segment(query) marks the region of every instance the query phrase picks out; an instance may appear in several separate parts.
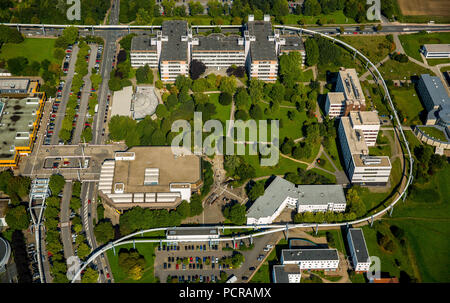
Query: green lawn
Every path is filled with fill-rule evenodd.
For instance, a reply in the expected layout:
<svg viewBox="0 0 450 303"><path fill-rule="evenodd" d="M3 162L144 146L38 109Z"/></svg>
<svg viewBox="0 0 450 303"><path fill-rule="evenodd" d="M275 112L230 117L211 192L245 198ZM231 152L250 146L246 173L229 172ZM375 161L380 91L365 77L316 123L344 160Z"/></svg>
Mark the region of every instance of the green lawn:
<svg viewBox="0 0 450 303"><path fill-rule="evenodd" d="M409 34L399 35L399 38L405 51L407 55L416 59L422 61L419 51L422 45L427 44L433 44L450 43L450 32L443 32L441 33L423 33Z"/></svg>
<svg viewBox="0 0 450 303"><path fill-rule="evenodd" d="M421 125L420 114L424 109L424 108L413 85L408 88L403 87L401 88L390 88L390 93L394 103L395 108L401 112L405 120L400 122L406 125Z"/></svg>
<svg viewBox="0 0 450 303"><path fill-rule="evenodd" d="M306 169L307 165L290 160L280 156L278 164L274 166L260 166L260 161L257 155L245 155L244 157L246 162L254 167L256 171L256 177L268 176L273 175L283 175L289 172L297 172L297 168Z"/></svg>
<svg viewBox="0 0 450 303"><path fill-rule="evenodd" d="M336 178L334 174L327 173L319 169L315 168L311 169L311 171L315 173L326 177L330 180L330 184L335 184L336 182Z"/></svg>
<svg viewBox="0 0 450 303"><path fill-rule="evenodd" d="M231 104L226 106L223 105L219 103L219 95L221 94L215 93L211 94L207 94L209 95L209 102L214 104L216 107L216 111L217 113L210 118L215 119L217 119L223 122L223 123L227 123L225 122L230 119Z"/></svg>
<svg viewBox="0 0 450 303"><path fill-rule="evenodd" d="M159 244L148 243L136 243L136 248L139 253L145 257L146 265L143 276L138 282L128 278L125 272L119 267L118 262L118 254L121 248L129 249L134 248L132 244L116 247L116 255L114 256L113 250L108 250L107 253L108 259L114 279L116 283L154 283L158 281L154 276L154 266L153 268L155 248Z"/></svg>
<svg viewBox="0 0 450 303"><path fill-rule="evenodd" d="M302 72L300 80L300 82L309 82L313 80L314 80L313 73L313 72L311 69L303 72Z"/></svg>
<svg viewBox="0 0 450 303"><path fill-rule="evenodd" d="M321 160L320 161L318 164L320 167L332 172L336 171L334 169L334 168L328 159L323 155L317 160Z"/></svg>
<svg viewBox="0 0 450 303"><path fill-rule="evenodd" d="M440 130L434 127L425 127L423 126L419 128L421 130L428 135L442 141L446 142L447 140L447 139L444 133Z"/></svg>
<svg viewBox="0 0 450 303"><path fill-rule="evenodd" d="M327 15L322 14L315 16L309 16L290 14L284 17L283 18L283 23L287 25L287 24L292 25L298 25L298 20L303 20L304 24L316 24L319 19L326 24L352 24L356 23L354 20L345 16L342 10L339 10Z"/></svg>
<svg viewBox="0 0 450 303"><path fill-rule="evenodd" d="M23 42L19 44L15 44L7 43L3 45L0 51L0 59L8 60L10 58L22 56L27 58L29 62L36 61L40 62L46 59L52 62L58 62L53 56L53 52L56 39L46 38L26 38Z"/></svg>
<svg viewBox="0 0 450 303"><path fill-rule="evenodd" d="M429 65L434 66L440 64L446 64L450 63L450 59L427 59L428 66Z"/></svg>
<svg viewBox="0 0 450 303"><path fill-rule="evenodd" d="M375 64L379 62L389 54L390 46L390 42L387 40L385 35L372 35L366 36L357 35L353 36L343 36L339 37L339 39L351 45L363 53L367 57Z"/></svg>
<svg viewBox="0 0 450 303"><path fill-rule="evenodd" d="M430 70L416 64L410 61L403 63L390 59L383 64L379 69L380 72L384 79L385 80L409 80L413 76L418 76L422 74L429 74L434 76L434 73Z"/></svg>
<svg viewBox="0 0 450 303"><path fill-rule="evenodd" d="M378 145L371 147L369 147L369 154L375 156L391 156L391 149L389 144L385 144L383 145Z"/></svg>
<svg viewBox="0 0 450 303"><path fill-rule="evenodd" d="M341 163L341 158L339 157L338 146L337 147L338 142L338 138L334 139L336 140L331 140L330 146L327 148L324 149L331 158L336 166L339 170L343 170L343 166Z"/></svg>

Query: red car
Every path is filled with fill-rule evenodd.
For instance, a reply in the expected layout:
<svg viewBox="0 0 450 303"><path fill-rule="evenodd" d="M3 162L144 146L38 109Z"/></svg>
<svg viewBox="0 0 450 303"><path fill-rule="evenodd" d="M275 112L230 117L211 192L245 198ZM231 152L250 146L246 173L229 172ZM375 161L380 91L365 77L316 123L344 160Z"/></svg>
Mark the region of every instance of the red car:
<svg viewBox="0 0 450 303"><path fill-rule="evenodd" d="M90 198L89 200L88 198L88 204L92 203L91 202Z"/></svg>
<svg viewBox="0 0 450 303"><path fill-rule="evenodd" d="M176 264L176 268L178 271L179 267L179 264Z"/></svg>
<svg viewBox="0 0 450 303"><path fill-rule="evenodd" d="M108 273L106 273L106 277L109 279L110 278L110 274Z"/></svg>
<svg viewBox="0 0 450 303"><path fill-rule="evenodd" d="M55 118L56 116L56 114L52 114L51 118L52 117Z"/></svg>

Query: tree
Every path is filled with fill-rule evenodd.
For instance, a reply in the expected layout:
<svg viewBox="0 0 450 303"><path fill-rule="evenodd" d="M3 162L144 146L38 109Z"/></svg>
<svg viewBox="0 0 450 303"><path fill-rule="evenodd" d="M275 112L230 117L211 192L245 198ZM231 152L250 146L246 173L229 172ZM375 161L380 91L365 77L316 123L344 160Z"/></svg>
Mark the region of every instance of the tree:
<svg viewBox="0 0 450 303"><path fill-rule="evenodd" d="M200 215L203 211L202 200L200 196L198 195L193 195L191 196L190 207L190 215L193 216Z"/></svg>
<svg viewBox="0 0 450 303"><path fill-rule="evenodd" d="M317 44L315 40L310 38L311 39L307 39L305 43L305 48L307 56L306 57L306 62L308 66L312 66L318 63L319 55L319 49Z"/></svg>
<svg viewBox="0 0 450 303"><path fill-rule="evenodd" d="M261 107L257 104L253 104L249 112L251 117L255 120L261 120L263 116L263 113Z"/></svg>
<svg viewBox="0 0 450 303"><path fill-rule="evenodd" d="M305 2L303 4L303 14L307 16L315 16L319 15L322 11L322 10L321 6L317 0L305 0Z"/></svg>
<svg viewBox="0 0 450 303"><path fill-rule="evenodd" d="M253 201L264 194L264 184L261 182L256 182L251 188L248 193L248 198Z"/></svg>
<svg viewBox="0 0 450 303"><path fill-rule="evenodd" d="M94 227L94 233L97 240L101 243L106 243L113 239L114 239L114 229L112 224L111 221L107 220L99 223Z"/></svg>
<svg viewBox="0 0 450 303"><path fill-rule="evenodd" d="M19 56L21 57L15 57L7 60L7 63L9 71L14 75L23 75L25 74L24 71L26 68L28 64L28 59L25 57Z"/></svg>
<svg viewBox="0 0 450 303"><path fill-rule="evenodd" d="M206 70L206 66L203 62L196 60L192 60L190 66L190 74L192 79L195 80L199 78L205 71Z"/></svg>
<svg viewBox="0 0 450 303"><path fill-rule="evenodd" d="M195 16L203 13L204 8L203 7L201 3L197 1L190 1L189 4L189 11L191 16Z"/></svg>
<svg viewBox="0 0 450 303"><path fill-rule="evenodd" d="M351 212L355 213L357 217L360 217L364 215L366 211L366 209L365 205L359 196L356 188L350 188L347 192L346 197L347 203L349 207L349 212Z"/></svg>
<svg viewBox="0 0 450 303"><path fill-rule="evenodd" d="M136 71L136 77L137 83L153 83L153 72L149 67L146 63L146 65L142 67L139 67Z"/></svg>
<svg viewBox="0 0 450 303"><path fill-rule="evenodd" d="M226 207L224 210L224 217L226 214L226 218L230 220L233 223L237 225L241 225L245 223L246 221L246 209L245 205L242 205L238 203L235 203L234 205Z"/></svg>
<svg viewBox="0 0 450 303"><path fill-rule="evenodd" d="M5 218L6 223L7 223L9 228L13 230L22 230L27 229L30 223L30 216L26 209L24 205L19 205L19 206L8 208Z"/></svg>
<svg viewBox="0 0 450 303"><path fill-rule="evenodd" d="M91 141L92 141L93 136L91 127L88 126L83 129L81 136L82 141L86 142L87 143Z"/></svg>
<svg viewBox="0 0 450 303"><path fill-rule="evenodd" d="M222 92L219 96L219 103L222 105L226 106L231 104L232 100L232 95L226 92Z"/></svg>
<svg viewBox="0 0 450 303"><path fill-rule="evenodd" d="M81 283L96 283L98 280L99 275L97 271L90 267L88 267L81 278Z"/></svg>
<svg viewBox="0 0 450 303"><path fill-rule="evenodd" d="M78 256L80 259L84 259L85 258L89 255L90 251L90 250L89 246L85 243L81 243L78 247Z"/></svg>
<svg viewBox="0 0 450 303"><path fill-rule="evenodd" d="M68 44L74 44L78 37L78 28L77 28L73 26L69 26L63 30L62 36L64 36Z"/></svg>
<svg viewBox="0 0 450 303"><path fill-rule="evenodd" d="M57 195L61 192L64 187L66 182L63 176L62 175L54 174L50 177L49 185L52 195L56 196Z"/></svg>
<svg viewBox="0 0 450 303"><path fill-rule="evenodd" d="M233 76L229 77L223 77L221 80L219 89L221 92L225 92L231 94L232 94L235 92L236 88L236 78Z"/></svg>
<svg viewBox="0 0 450 303"><path fill-rule="evenodd" d="M143 270L145 266L145 260L144 256L140 255L137 250L121 250L119 253L118 262L119 266L123 271L127 273L130 278L134 280L139 280L142 278Z"/></svg>
<svg viewBox="0 0 450 303"><path fill-rule="evenodd" d="M236 94L235 97L235 103L238 109L243 110L247 110L249 109L251 104L251 100L249 95L246 90L247 89L241 88L240 88Z"/></svg>

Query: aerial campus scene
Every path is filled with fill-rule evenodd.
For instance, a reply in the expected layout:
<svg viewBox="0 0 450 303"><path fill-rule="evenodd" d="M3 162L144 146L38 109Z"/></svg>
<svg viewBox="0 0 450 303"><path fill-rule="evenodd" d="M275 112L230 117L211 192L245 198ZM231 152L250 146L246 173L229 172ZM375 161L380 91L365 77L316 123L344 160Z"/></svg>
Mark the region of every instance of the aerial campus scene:
<svg viewBox="0 0 450 303"><path fill-rule="evenodd" d="M196 0L1 0L0 5L0 283L171 283L177 288L186 283L269 283L274 286L278 283L450 283L450 6L448 0Z"/></svg>

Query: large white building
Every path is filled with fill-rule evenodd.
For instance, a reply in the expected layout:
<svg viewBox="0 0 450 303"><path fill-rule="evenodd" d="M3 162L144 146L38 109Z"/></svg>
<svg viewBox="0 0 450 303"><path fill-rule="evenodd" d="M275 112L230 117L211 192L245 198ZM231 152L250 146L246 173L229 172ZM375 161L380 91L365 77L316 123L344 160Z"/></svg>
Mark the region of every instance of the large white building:
<svg viewBox="0 0 450 303"><path fill-rule="evenodd" d="M365 99L356 70L352 68L350 69L341 68L338 74L335 91L327 94L325 106L325 114L332 118L336 117L347 116L350 111L362 111L366 109Z"/></svg>
<svg viewBox="0 0 450 303"><path fill-rule="evenodd" d="M174 242L179 241L183 241L185 242L190 241L194 242L203 241L214 241L220 238L220 231L216 228L194 227L175 227L167 230L166 233L166 238L169 240L173 240Z"/></svg>
<svg viewBox="0 0 450 303"><path fill-rule="evenodd" d="M369 271L370 266L371 262L363 232L361 228L349 228L347 235L347 239L349 247L351 254L352 261L355 272L365 272Z"/></svg>
<svg viewBox="0 0 450 303"><path fill-rule="evenodd" d="M266 189L263 195L256 199L247 212L247 225L260 224L271 224L281 213L286 207L295 209L299 212L317 212L319 211L324 212L328 211L339 212L344 212L346 207L346 201L343 189L341 185L296 185L282 178L277 176Z"/></svg>
<svg viewBox="0 0 450 303"><path fill-rule="evenodd" d="M299 266L297 265L289 264L285 264L287 265L274 265L272 271L272 277L273 283L300 283L301 281L301 270Z"/></svg>
<svg viewBox="0 0 450 303"><path fill-rule="evenodd" d="M339 255L336 249L309 248L311 249L283 249L281 253L281 262L283 265L294 264L299 266L300 270L336 270L339 266Z"/></svg>
<svg viewBox="0 0 450 303"><path fill-rule="evenodd" d="M159 68L162 82L173 82L178 75L188 75L191 60L198 60L202 62L209 68L227 68L232 65L245 66L250 77L259 79L264 81L275 82L278 74L278 56L284 53L288 53L293 51L300 52L302 57L302 67L306 56L301 36L292 34L286 35L281 34L279 30L273 30L269 15L265 15L263 20L255 21L253 15L249 15L249 22L243 27L244 36L213 34L206 36L198 35L194 36L186 21L172 20L163 22L161 31L157 32L156 37L143 36L137 36L132 39L132 45L130 54L132 67L136 68L147 64L152 68Z"/></svg>
<svg viewBox="0 0 450 303"><path fill-rule="evenodd" d="M119 209L127 209L136 206L158 208L175 208L183 199L189 202L192 193L198 192L202 184L200 158L187 150L183 156L181 147L179 154L174 154L170 146L156 146L146 147L132 147L126 152L116 152L114 160L106 160L102 163L98 188L103 197Z"/></svg>
<svg viewBox="0 0 450 303"><path fill-rule="evenodd" d="M442 58L450 58L450 44L426 44L422 46L422 51L424 55L427 59Z"/></svg>
<svg viewBox="0 0 450 303"><path fill-rule="evenodd" d="M371 114L365 114L361 115L356 113L351 113L350 117L341 117L338 133L342 152L346 171L351 183L366 185L385 185L389 180L390 172L392 167L389 157L385 156L370 156L369 153L368 143L376 142L376 138L378 131L375 132L376 124L375 117ZM370 121L366 127L364 123L365 120ZM366 141L366 136L368 141Z"/></svg>

